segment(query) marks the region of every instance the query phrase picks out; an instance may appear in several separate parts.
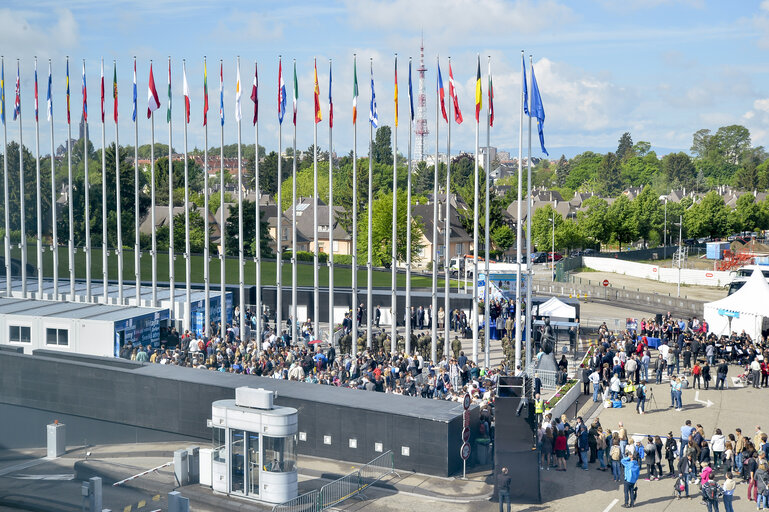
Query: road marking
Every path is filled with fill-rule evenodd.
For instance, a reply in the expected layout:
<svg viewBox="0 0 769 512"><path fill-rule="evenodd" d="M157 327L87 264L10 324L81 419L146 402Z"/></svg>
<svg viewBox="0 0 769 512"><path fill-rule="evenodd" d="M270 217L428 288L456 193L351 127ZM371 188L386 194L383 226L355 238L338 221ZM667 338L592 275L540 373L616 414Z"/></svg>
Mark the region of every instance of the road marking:
<svg viewBox="0 0 769 512"><path fill-rule="evenodd" d="M740 378L738 377L732 377L733 386L736 387L745 387Z"/></svg>
<svg viewBox="0 0 769 512"><path fill-rule="evenodd" d="M694 401L697 402L704 404L708 409L710 407L715 404L710 400L704 401L699 399L699 389L695 394Z"/></svg>
<svg viewBox="0 0 769 512"><path fill-rule="evenodd" d="M17 475L11 476L11 478L27 480L52 480L67 481L75 479L75 474L41 474L37 475L33 474L21 474Z"/></svg>
<svg viewBox="0 0 769 512"><path fill-rule="evenodd" d="M29 468L55 459L43 458L35 459L17 464L12 466L5 467L0 469L0 476L6 475L11 473Z"/></svg>
<svg viewBox="0 0 769 512"><path fill-rule="evenodd" d="M609 512L619 501L616 497L603 511L604 512Z"/></svg>

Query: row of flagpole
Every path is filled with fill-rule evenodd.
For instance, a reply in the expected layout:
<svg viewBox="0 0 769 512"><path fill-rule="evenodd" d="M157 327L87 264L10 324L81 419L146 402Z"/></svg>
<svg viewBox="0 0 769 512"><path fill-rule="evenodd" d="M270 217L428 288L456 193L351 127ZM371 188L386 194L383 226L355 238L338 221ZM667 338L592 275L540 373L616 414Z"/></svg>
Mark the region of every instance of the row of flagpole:
<svg viewBox="0 0 769 512"><path fill-rule="evenodd" d="M439 107L448 126L444 229L444 259L446 265L444 354L449 354L450 310L450 167L451 131L449 119L453 107L454 121L459 124L463 121L454 85L453 72L449 58L449 116L446 115L442 80L438 60L436 105L436 158L434 171L433 263L438 262L438 144ZM531 76L528 85L522 52L521 119L519 136L519 198L522 196L522 177L523 114L529 115L529 156L527 160L527 212L531 207L531 117L537 119L542 151L545 152L542 128L544 114L530 56ZM482 105L480 58L478 58L475 99L476 100L476 158L474 171L473 252L473 359L478 360L478 231L479 231L480 114ZM395 56L395 131L393 139L393 228L391 253L393 326L391 331L391 349L396 349L397 331L397 127L398 127L397 55ZM314 332L319 335L319 276L318 276L318 242L317 125L322 119L316 66L314 75L315 116L314 116L313 207L314 263ZM157 306L157 245L155 231L154 111L161 108L150 61L147 115L151 125L152 306ZM187 309L191 301L187 125L190 121L190 95L186 76L186 62L183 61L184 124L184 183L185 183L185 275ZM334 297L333 297L333 157L332 156L333 103L331 94L331 61L329 60L329 339L334 335ZM255 66L251 99L254 101L256 228L255 260L257 283L256 310L261 313L260 217L259 217L258 74ZM293 141L292 191L292 301L291 320L295 330L297 321L297 270L296 270L296 153L298 82L294 60L294 140ZM406 350L410 351L411 130L414 118L410 60L409 60L409 117L408 187L406 264L407 264L406 325ZM135 239L136 304L141 304L140 245L139 242L138 120L137 120L136 59L134 58L133 115L135 133L134 153L136 239ZM69 248L70 297L75 300L69 59L67 58L67 121L68 121L67 164L68 164ZM173 161L172 161L171 60L169 56L167 121L169 126L169 281L174 296ZM224 256L224 164L223 164L223 139L224 139L223 63L220 61L220 116L222 130L220 149L222 326L226 324L224 303L225 282ZM40 196L37 60L35 60L36 179L38 216L38 294L42 294L42 226ZM84 140L85 191L86 301L92 301L90 251L90 196L89 197L87 140ZM489 320L489 154L486 150L485 279L484 279L485 337L488 340ZM357 307L357 129L353 134L353 305ZM372 211L368 208L367 286L366 326L367 326L366 346L370 347L372 338ZM235 117L238 125L238 205L243 205L240 59L237 62ZM19 67L18 61L14 119L19 119L21 229L26 234ZM373 130L378 124L372 60L371 61L371 101L369 111L369 176L368 205L373 204L372 173ZM204 278L206 287L206 327L210 325L210 275L209 275L210 240L208 231L208 215L205 215ZM277 282L276 327L282 329L282 279L281 278L282 235L280 214L278 215L278 271ZM241 307L245 305L244 285L243 209L239 207L239 290ZM121 230L120 154L116 151L118 246L116 250L122 270L122 231ZM102 208L102 256L105 301L107 299L108 263L106 208ZM106 175L105 90L103 60L101 64L102 173ZM207 71L204 58L204 126L205 128L204 187L208 190ZM490 128L494 125L491 62L488 63L487 149L490 146ZM5 209L6 284L9 296L11 288L9 211ZM281 127L286 108L286 88L282 76L282 59L279 66L278 118ZM117 63L113 82L115 145L118 148ZM51 64L49 59L48 99L47 113L51 124L51 147L53 153L52 93ZM0 77L2 120L6 147L4 60ZM353 125L357 127L357 59L354 55ZM22 294L26 297L26 235L22 239ZM88 121L85 61L83 62L83 118L87 130ZM437 316L437 264L433 265L432 313ZM521 276L522 237L520 221L517 226L517 264ZM58 253L54 250L54 296L58 297ZM282 157L278 164L278 205L282 204ZM437 322L433 319L431 357L436 358ZM125 303L122 273L118 272L118 303ZM4 197L8 205L7 155L4 153ZM53 158L51 161L52 200L56 205L56 185ZM53 246L57 247L56 208L52 206ZM530 225L531 215L527 215L526 254L531 254ZM516 282L516 311L519 312L522 300L520 279ZM516 328L516 358L520 359L522 330ZM530 318L531 286L526 287L526 318ZM106 179L102 179L102 205L107 199ZM527 354L530 353L530 322L527 322ZM245 331L244 314L240 315L240 330ZM282 130L279 131L279 152L282 152ZM357 321L353 321L353 335L357 339ZM261 314L258 314L257 332L261 332ZM489 344L486 342L485 359L488 365ZM531 278L531 265L527 265L528 282ZM518 203L518 218L521 218L521 203ZM184 315L190 328L190 313ZM208 193L204 194L208 212Z"/></svg>

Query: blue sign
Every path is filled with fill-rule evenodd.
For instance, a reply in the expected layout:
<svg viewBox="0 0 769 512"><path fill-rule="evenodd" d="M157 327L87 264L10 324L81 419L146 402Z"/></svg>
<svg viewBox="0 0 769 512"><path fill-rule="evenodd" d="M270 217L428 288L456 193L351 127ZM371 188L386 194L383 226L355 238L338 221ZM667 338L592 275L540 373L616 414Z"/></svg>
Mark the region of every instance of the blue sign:
<svg viewBox="0 0 769 512"><path fill-rule="evenodd" d="M738 318L740 317L740 313L735 311L731 311L723 309L718 309L718 314L721 316L725 316L734 318Z"/></svg>

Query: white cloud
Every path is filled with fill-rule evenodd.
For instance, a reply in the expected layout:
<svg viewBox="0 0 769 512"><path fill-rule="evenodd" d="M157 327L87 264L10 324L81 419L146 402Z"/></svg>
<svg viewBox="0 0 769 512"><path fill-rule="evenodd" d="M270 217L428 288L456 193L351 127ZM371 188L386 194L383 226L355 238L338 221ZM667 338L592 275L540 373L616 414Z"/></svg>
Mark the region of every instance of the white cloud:
<svg viewBox="0 0 769 512"><path fill-rule="evenodd" d="M276 23L262 13L236 11L225 20L219 22L214 31L214 37L239 40L240 41L274 41L282 38L283 34L283 23Z"/></svg>
<svg viewBox="0 0 769 512"><path fill-rule="evenodd" d="M27 59L33 56L54 58L61 56L67 51L77 46L79 41L79 27L71 11L67 9L60 9L43 13L35 13L26 11L7 9L0 9L0 46L7 57Z"/></svg>

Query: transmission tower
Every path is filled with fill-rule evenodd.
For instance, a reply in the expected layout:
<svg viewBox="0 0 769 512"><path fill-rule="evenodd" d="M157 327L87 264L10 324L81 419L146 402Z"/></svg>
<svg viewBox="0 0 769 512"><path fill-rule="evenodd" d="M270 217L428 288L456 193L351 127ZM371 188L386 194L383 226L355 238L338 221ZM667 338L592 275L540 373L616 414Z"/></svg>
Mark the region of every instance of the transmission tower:
<svg viewBox="0 0 769 512"><path fill-rule="evenodd" d="M424 60L424 45L422 40L420 51L420 66L417 70L419 77L419 92L417 100L417 115L415 131L416 137L415 146L416 159L419 161L425 161L425 140L429 132L426 116L425 73L427 70Z"/></svg>

